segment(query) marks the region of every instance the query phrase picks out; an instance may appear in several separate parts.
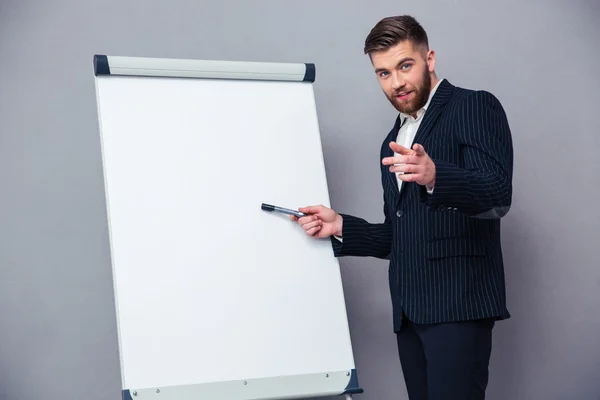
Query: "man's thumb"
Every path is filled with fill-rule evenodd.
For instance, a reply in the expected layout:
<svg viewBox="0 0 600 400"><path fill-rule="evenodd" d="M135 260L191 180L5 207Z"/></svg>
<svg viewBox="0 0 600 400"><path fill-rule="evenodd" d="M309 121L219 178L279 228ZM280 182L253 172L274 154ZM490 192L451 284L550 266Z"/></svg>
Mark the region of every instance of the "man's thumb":
<svg viewBox="0 0 600 400"><path fill-rule="evenodd" d="M413 146L413 150L418 154L416 155L421 155L421 156L426 154L423 146L419 144L414 144Z"/></svg>
<svg viewBox="0 0 600 400"><path fill-rule="evenodd" d="M298 208L298 212L299 211L306 214L314 214L319 212L320 208L319 206L305 206L307 207L302 207Z"/></svg>

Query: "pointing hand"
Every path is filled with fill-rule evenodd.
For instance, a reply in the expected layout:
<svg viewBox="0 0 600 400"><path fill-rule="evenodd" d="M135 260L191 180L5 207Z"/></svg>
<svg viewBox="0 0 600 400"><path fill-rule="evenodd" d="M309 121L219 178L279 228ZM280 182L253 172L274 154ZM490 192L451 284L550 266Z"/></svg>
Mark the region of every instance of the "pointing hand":
<svg viewBox="0 0 600 400"><path fill-rule="evenodd" d="M435 163L431 159L424 150L423 146L419 144L415 144L411 150L392 141L389 147L398 154L397 156L383 158L382 165L390 165L390 172L395 173L404 173L398 175L399 179L405 182L416 182L420 185L433 187L435 183L436 171Z"/></svg>

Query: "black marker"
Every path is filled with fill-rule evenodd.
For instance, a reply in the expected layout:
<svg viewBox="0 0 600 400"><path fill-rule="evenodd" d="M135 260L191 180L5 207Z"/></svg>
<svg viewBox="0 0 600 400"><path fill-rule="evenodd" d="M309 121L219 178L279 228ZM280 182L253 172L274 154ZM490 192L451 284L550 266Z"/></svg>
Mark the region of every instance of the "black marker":
<svg viewBox="0 0 600 400"><path fill-rule="evenodd" d="M298 211L280 207L263 203L260 208L265 211L273 212L277 212L289 215L293 215L297 217L298 218L306 216L307 215L303 213Z"/></svg>

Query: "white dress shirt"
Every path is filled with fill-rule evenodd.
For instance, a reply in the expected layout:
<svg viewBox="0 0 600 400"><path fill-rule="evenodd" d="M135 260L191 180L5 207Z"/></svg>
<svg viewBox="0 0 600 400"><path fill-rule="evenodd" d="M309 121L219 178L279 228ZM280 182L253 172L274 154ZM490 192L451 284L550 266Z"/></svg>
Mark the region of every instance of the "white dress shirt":
<svg viewBox="0 0 600 400"><path fill-rule="evenodd" d="M401 145L407 148L411 148L412 147L415 136L433 97L440 83L442 82L443 78L441 78L431 91L427 102L421 109L417 111L416 118L410 115L404 113L400 113L401 123L402 124L397 136L396 142ZM403 182L399 177L403 173L399 171L396 175L399 191L401 190ZM428 186L426 187L429 194L433 194L433 188ZM394 153L394 156L398 156L398 153Z"/></svg>

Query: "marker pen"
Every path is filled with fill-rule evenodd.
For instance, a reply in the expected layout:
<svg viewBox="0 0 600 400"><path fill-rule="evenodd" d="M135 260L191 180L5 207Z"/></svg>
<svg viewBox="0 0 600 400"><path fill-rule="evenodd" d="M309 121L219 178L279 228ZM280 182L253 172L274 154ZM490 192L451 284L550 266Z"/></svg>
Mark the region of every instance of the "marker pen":
<svg viewBox="0 0 600 400"><path fill-rule="evenodd" d="M277 212L289 215L293 215L297 217L298 218L306 216L307 215L303 213L298 211L285 208L268 204L263 203L260 208L265 211L273 212Z"/></svg>

